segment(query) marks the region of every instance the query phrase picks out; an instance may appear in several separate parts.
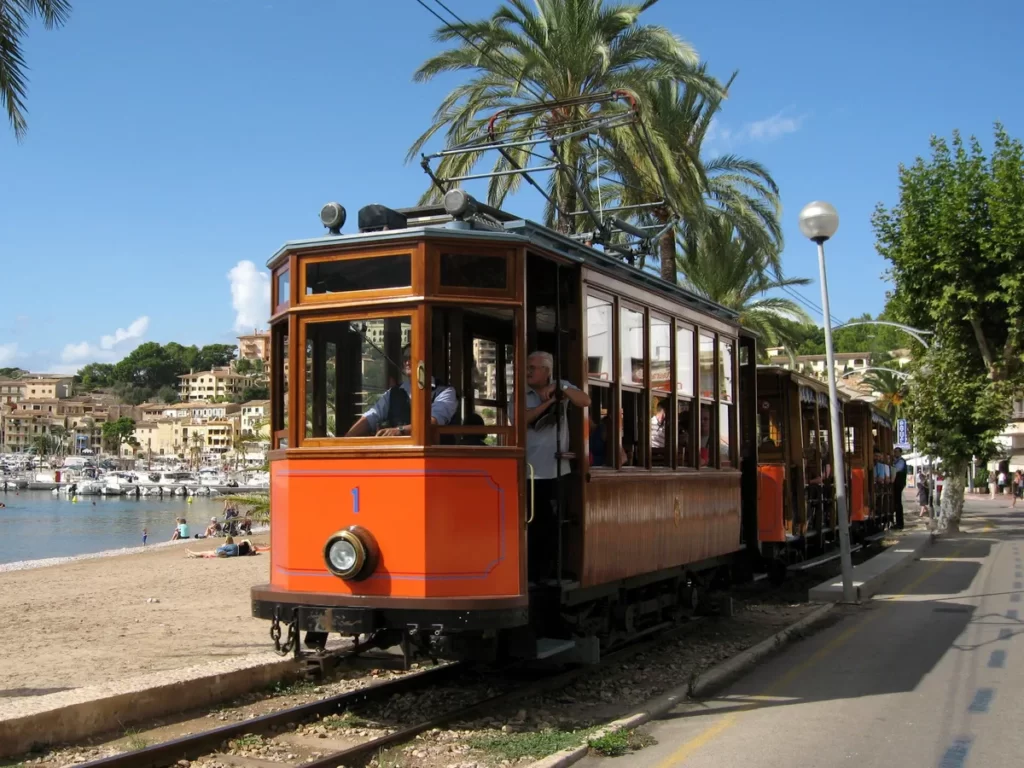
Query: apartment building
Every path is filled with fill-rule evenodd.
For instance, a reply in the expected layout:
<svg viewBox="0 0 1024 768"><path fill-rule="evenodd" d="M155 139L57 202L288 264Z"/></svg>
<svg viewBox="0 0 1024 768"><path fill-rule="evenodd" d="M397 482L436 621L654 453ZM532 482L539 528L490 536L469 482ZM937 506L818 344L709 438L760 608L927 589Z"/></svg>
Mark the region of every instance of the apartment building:
<svg viewBox="0 0 1024 768"><path fill-rule="evenodd" d="M182 401L190 402L197 401L210 401L220 398L233 398L241 396L251 380L251 376L235 373L229 366L200 372L193 372L179 376L180 382L180 397Z"/></svg>
<svg viewBox="0 0 1024 768"><path fill-rule="evenodd" d="M240 429L242 435L269 439L270 435L269 427L270 405L270 400L253 400L242 404L240 414Z"/></svg>
<svg viewBox="0 0 1024 768"><path fill-rule="evenodd" d="M254 329L253 333L239 336L238 355L239 359L252 360L250 361L261 360L266 366L270 362L270 332Z"/></svg>

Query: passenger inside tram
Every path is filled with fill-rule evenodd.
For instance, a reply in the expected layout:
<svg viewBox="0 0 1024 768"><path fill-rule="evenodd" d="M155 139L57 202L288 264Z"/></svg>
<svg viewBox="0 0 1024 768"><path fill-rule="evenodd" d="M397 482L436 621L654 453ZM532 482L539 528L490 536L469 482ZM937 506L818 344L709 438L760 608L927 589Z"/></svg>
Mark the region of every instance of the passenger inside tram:
<svg viewBox="0 0 1024 768"><path fill-rule="evenodd" d="M400 385L390 387L360 418L347 433L346 437L377 436L402 436L411 434L411 351L408 343L402 350L402 380ZM450 422L457 409L457 401L455 388L446 385L438 386L432 377L431 386L431 420L433 424L445 425Z"/></svg>

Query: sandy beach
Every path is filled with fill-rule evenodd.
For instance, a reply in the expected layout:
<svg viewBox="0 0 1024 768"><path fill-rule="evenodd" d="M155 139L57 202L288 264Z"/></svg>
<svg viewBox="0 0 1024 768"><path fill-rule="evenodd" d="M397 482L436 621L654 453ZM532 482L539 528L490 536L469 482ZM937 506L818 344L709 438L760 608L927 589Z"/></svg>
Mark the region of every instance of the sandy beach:
<svg viewBox="0 0 1024 768"><path fill-rule="evenodd" d="M154 547L143 552L105 557L88 557L45 567L11 569L0 573L0 614L6 617L0 628L0 647L4 648L0 674L0 709L5 701L59 691L271 650L268 623L250 617L249 586L269 581L269 555L214 559L187 559L185 550L212 551L224 539L192 540L171 546ZM268 544L268 534L250 536L254 544Z"/></svg>

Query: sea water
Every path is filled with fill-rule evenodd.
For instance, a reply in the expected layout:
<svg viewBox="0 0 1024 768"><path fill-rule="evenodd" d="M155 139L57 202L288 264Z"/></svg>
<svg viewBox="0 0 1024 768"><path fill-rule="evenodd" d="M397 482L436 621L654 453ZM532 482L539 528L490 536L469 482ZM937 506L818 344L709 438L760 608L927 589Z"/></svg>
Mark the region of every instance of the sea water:
<svg viewBox="0 0 1024 768"><path fill-rule="evenodd" d="M192 536L205 531L211 517L223 517L224 499L216 497L192 497L192 503L182 496L145 497L103 496L79 496L76 504L66 496L54 496L48 491L0 491L0 537L0 564L22 561L81 555L142 545L142 530L148 529L148 545L170 540L178 517L185 517Z"/></svg>

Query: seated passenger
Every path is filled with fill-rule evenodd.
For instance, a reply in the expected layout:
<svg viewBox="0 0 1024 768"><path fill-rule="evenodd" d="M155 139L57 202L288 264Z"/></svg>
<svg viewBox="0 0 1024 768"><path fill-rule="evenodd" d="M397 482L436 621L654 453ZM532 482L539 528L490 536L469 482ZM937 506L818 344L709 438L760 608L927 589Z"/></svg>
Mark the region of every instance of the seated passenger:
<svg viewBox="0 0 1024 768"><path fill-rule="evenodd" d="M463 445L476 446L486 446L486 435L480 434L464 435L460 438ZM476 412L471 412L465 417L464 426L485 426L484 418Z"/></svg>
<svg viewBox="0 0 1024 768"><path fill-rule="evenodd" d="M403 372L401 385L392 387L379 398L374 405L361 416L347 433L345 437L386 436L406 436L411 434L411 351L408 344L403 349ZM457 410L457 399L455 389L450 386L438 387L432 376L431 381L431 420L433 424L448 425Z"/></svg>

